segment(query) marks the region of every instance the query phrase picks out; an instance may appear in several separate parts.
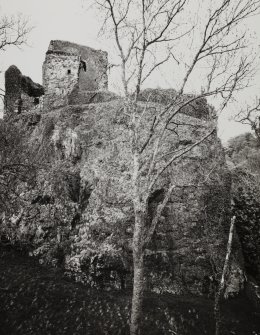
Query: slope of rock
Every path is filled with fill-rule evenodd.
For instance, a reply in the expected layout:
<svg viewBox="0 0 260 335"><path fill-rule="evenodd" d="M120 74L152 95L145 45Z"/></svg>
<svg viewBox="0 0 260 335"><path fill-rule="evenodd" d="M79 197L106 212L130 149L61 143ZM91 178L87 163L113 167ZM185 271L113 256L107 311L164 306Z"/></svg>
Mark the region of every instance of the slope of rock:
<svg viewBox="0 0 260 335"><path fill-rule="evenodd" d="M29 113L21 115L19 121L22 127L26 127L28 134L28 145L33 153L38 167L36 186L23 191L24 209L22 217L18 224L8 218L4 219L1 229L2 236L11 231L13 240L30 242L30 253L39 257L41 261L63 266L78 279L99 287L119 287L123 288L131 286L132 271L131 258L131 241L134 219L131 197L131 156L129 142L128 116L123 113L123 102L118 99L101 103L68 106L43 113ZM211 137L196 147L174 165L169 168L155 186L150 202L150 216L147 221L152 218L154 208L160 201L169 181L175 182L177 186L164 212L152 241L146 251L146 288L160 293L164 292L183 293L191 292L209 294L214 291L215 280L221 270L225 249L230 213L230 178L227 170L222 147L215 132ZM182 149L196 142L214 127L216 122L210 107L202 101L194 115L190 112L182 113L176 116L174 129L168 131L162 149L162 156L170 150ZM151 101L148 105L141 136L145 136L149 125L153 119L153 114L163 107L161 103ZM231 271L241 286L242 272L234 253ZM198 111L202 105L208 117L201 117ZM148 103L139 102L140 109ZM16 209L12 216L19 215Z"/></svg>

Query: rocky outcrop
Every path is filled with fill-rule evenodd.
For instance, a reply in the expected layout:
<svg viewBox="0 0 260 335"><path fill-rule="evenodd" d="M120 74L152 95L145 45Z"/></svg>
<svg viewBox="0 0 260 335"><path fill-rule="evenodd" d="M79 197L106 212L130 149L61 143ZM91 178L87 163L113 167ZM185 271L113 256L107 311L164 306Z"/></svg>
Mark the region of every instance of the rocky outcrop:
<svg viewBox="0 0 260 335"><path fill-rule="evenodd" d="M40 164L35 187L23 190L24 204L24 214L18 225L13 225L11 220L5 220L5 224L0 227L3 236L8 228L12 232L13 239L31 242L31 254L39 257L42 262L49 262L55 265L60 264L78 279L100 287L130 287L132 278L131 246L134 218L131 197L131 158L128 133L128 116L123 113L123 102L118 98L114 100L80 105L69 106L44 112L39 123L28 125L27 117L23 116L22 122L28 129L28 145ZM169 168L158 182L150 199L150 218L152 218L155 205L159 203L169 181L175 182L178 186L174 192L161 218L160 223L146 252L146 288L157 292L192 293L213 293L216 279L222 268L229 226L230 196L230 177L226 167L223 149L216 133L190 152L177 163ZM166 152L170 149L182 149L198 140L217 124L214 112L204 101L202 103L206 116L200 117L200 113L192 107L190 111L176 116L174 131L169 131L163 147ZM148 110L142 129L143 135L152 119L152 115L162 107L161 103L151 101L147 106ZM236 251L231 262L239 264ZM148 103L139 101L140 109Z"/></svg>
<svg viewBox="0 0 260 335"><path fill-rule="evenodd" d="M209 107L205 98L197 99L195 95L190 94L186 94L177 100L185 101L194 99L188 106L184 106L181 110L181 113L197 118L205 120L211 120L217 117L216 116L213 109ZM147 102L147 101L151 102L155 102L160 104L165 105L172 103L177 96L176 90L172 89L148 89L143 90L139 96L139 101Z"/></svg>
<svg viewBox="0 0 260 335"><path fill-rule="evenodd" d="M116 94L108 91L82 91L80 90L78 85L76 85L68 97L68 104L71 105L79 105L93 103L105 102L113 100L119 98Z"/></svg>

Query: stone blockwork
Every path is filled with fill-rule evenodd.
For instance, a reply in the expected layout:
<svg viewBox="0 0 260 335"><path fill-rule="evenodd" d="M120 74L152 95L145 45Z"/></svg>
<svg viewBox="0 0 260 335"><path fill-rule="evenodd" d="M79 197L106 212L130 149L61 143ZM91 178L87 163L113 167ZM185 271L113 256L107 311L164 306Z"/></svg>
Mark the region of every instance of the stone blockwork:
<svg viewBox="0 0 260 335"><path fill-rule="evenodd" d="M5 73L5 114L16 113L20 114L21 112L25 112L33 110L40 110L42 107L42 98L44 94L44 88L39 84L35 83L28 77L24 76L16 66L12 65L7 70Z"/></svg>
<svg viewBox="0 0 260 335"><path fill-rule="evenodd" d="M83 92L107 90L107 53L103 51L97 50L69 42L56 40L50 42L45 61L43 65L43 84L45 91L44 105L46 108L51 107L57 107L67 105L69 102L70 93L74 92L74 104L78 101L75 95L75 91L79 93Z"/></svg>

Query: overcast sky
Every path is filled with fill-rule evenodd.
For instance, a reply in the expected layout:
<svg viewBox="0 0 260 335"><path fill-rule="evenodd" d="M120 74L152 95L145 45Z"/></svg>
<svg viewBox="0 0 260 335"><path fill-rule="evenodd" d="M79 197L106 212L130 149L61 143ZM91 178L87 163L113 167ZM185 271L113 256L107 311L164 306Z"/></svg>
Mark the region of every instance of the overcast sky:
<svg viewBox="0 0 260 335"><path fill-rule="evenodd" d="M95 48L109 51L107 43L97 38L98 29L100 24L98 15L94 15L92 10L88 8L85 0L0 0L0 15L12 15L17 13L21 13L28 17L32 26L35 26L28 39L28 45L23 47L21 50L16 48L10 48L4 53L0 53L0 70L5 71L10 65L15 64L21 71L25 75L29 76L36 82L42 83L42 65L50 40L55 39L66 40L85 45ZM250 130L244 126L229 120L232 115L233 111L230 110L219 116L219 136L223 141L242 132ZM258 40L258 44L260 44L260 17L254 17L249 23L249 28L255 30ZM260 76L258 72L255 82L257 83L251 88L250 94L253 98L260 90ZM163 76L158 76L158 83L154 82L154 86L167 86L163 81ZM3 86L3 72L0 76L0 85Z"/></svg>

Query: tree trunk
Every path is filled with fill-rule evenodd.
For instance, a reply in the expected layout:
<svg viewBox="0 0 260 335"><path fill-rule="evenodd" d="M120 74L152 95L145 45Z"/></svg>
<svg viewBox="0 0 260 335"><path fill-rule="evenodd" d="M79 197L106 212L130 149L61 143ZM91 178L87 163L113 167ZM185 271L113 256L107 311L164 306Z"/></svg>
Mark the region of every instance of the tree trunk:
<svg viewBox="0 0 260 335"><path fill-rule="evenodd" d="M222 273L222 275L219 287L215 295L214 313L215 315L215 335L220 335L221 321L221 316L220 305L221 299L223 295L225 287L225 281L228 268L229 264L229 261L231 253L232 243L234 229L235 219L235 215L231 220L229 235L229 239L228 239L226 255Z"/></svg>
<svg viewBox="0 0 260 335"><path fill-rule="evenodd" d="M133 285L132 306L131 313L130 334L133 335L139 335L140 333L140 328L142 313L143 291L144 268L143 255L138 259L134 260L134 276Z"/></svg>
<svg viewBox="0 0 260 335"><path fill-rule="evenodd" d="M130 332L131 335L140 335L140 327L142 315L142 311L144 276L144 271L143 248L143 233L145 216L144 212L139 211L135 213L135 223L133 239L133 267L134 275L133 284L132 307L131 311Z"/></svg>
<svg viewBox="0 0 260 335"><path fill-rule="evenodd" d="M214 307L215 323L215 335L220 335L220 327L221 321L220 304L220 299L221 295L219 291L220 290L218 290L215 295L215 303Z"/></svg>

